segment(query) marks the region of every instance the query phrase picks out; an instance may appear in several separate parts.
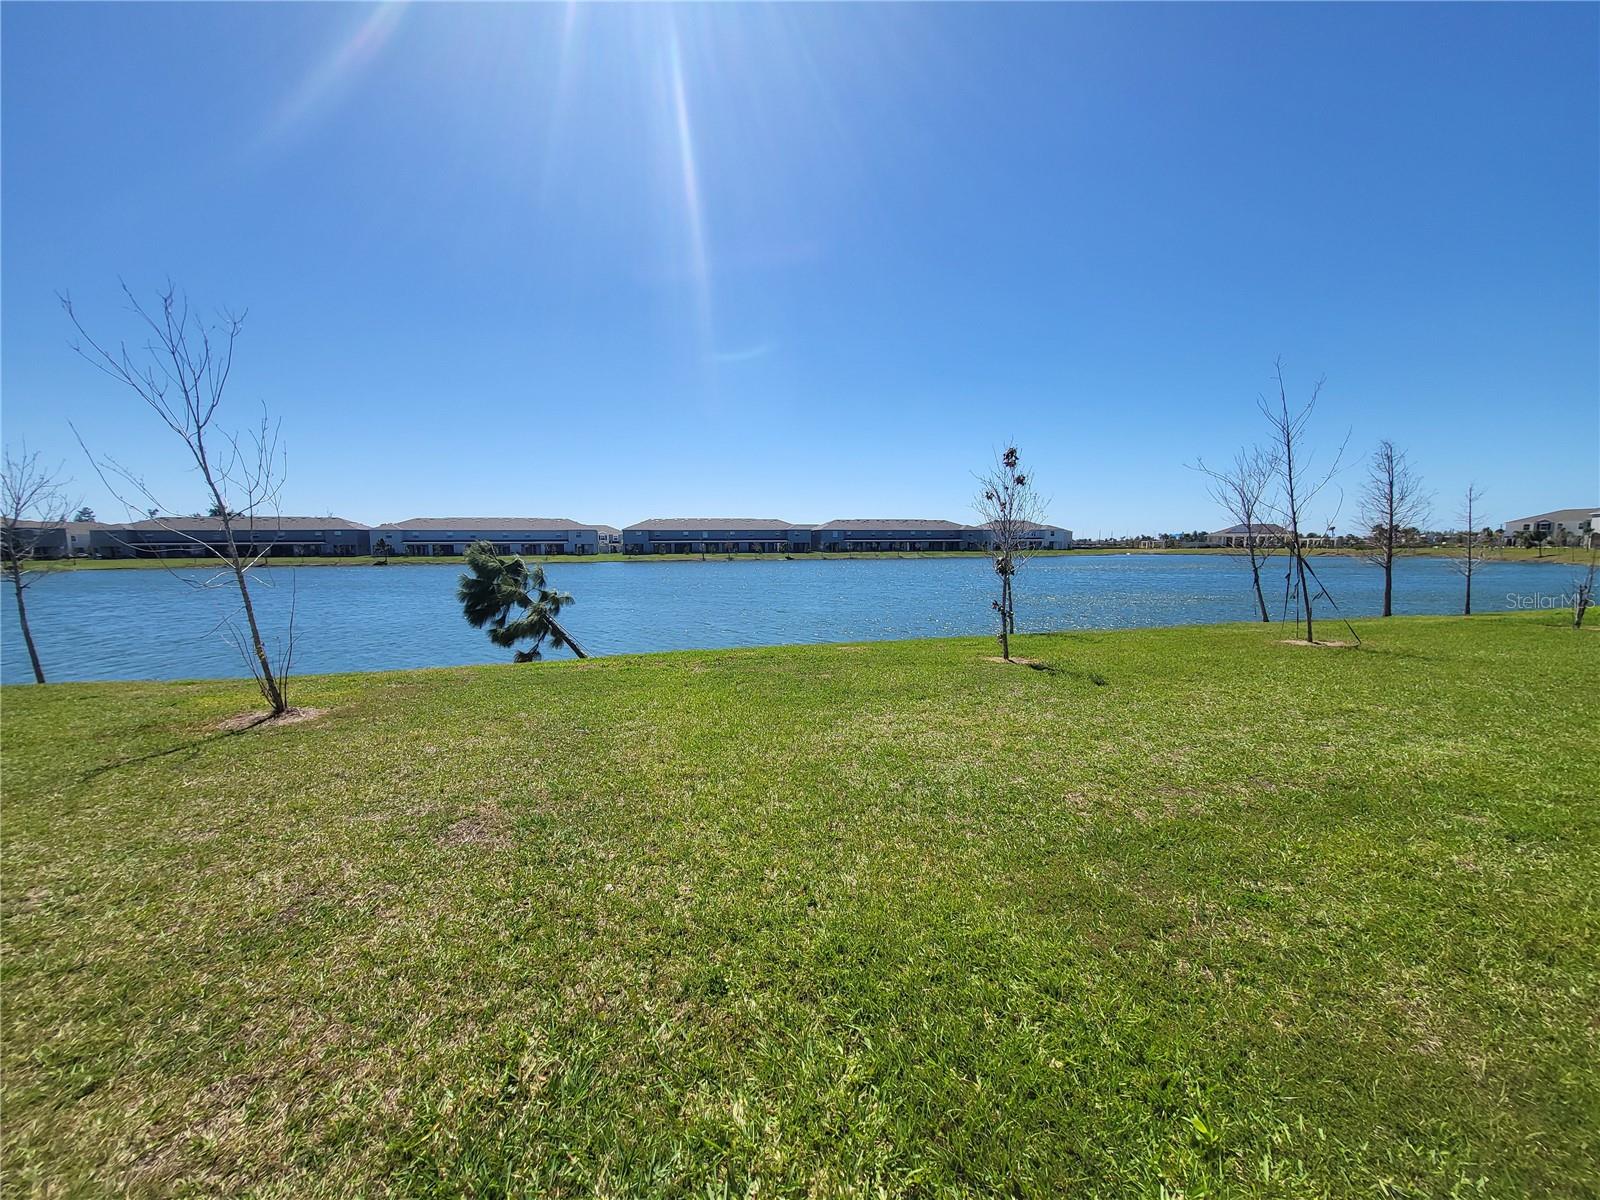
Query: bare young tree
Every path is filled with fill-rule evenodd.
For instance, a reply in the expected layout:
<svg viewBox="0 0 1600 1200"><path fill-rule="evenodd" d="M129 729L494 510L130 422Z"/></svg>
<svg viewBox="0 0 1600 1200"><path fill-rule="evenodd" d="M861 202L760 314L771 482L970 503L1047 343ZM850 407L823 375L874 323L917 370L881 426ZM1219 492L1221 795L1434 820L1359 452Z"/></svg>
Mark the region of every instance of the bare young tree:
<svg viewBox="0 0 1600 1200"><path fill-rule="evenodd" d="M1260 447L1247 447L1236 452L1232 465L1219 469L1208 468L1203 460L1197 460L1194 468L1208 476L1208 491L1212 498L1244 531L1244 551L1249 564L1257 608L1262 623L1270 620L1261 580L1261 571L1271 554L1271 548L1260 534L1264 515L1269 505L1269 493L1278 472L1275 454Z"/></svg>
<svg viewBox="0 0 1600 1200"><path fill-rule="evenodd" d="M1472 616L1472 587L1474 574L1483 559L1487 544L1477 527L1476 521L1481 514L1482 491L1474 483L1468 485L1459 514L1463 526L1461 554L1452 560L1457 570L1462 574L1464 581L1463 616Z"/></svg>
<svg viewBox="0 0 1600 1200"><path fill-rule="evenodd" d="M32 567L44 545L54 535L60 535L63 554L66 549L65 523L69 507L60 481L52 471L40 464L38 453L29 453L24 445L15 456L5 451L0 478L0 568L14 591L20 627L36 682L43 685L46 678L30 627L25 593L42 575Z"/></svg>
<svg viewBox="0 0 1600 1200"><path fill-rule="evenodd" d="M288 712L287 688L293 650L292 616L288 639L275 655L269 654L259 626L247 573L271 548L256 538L257 526L275 523L284 474L277 427L263 414L259 424L245 436L218 428L216 420L231 374L236 343L246 315L222 312L216 325L191 312L187 300L169 283L160 294L155 312L141 303L124 283L123 292L150 337L137 355L120 341L114 351L93 338L83 326L68 295L59 298L80 339L72 348L107 376L132 390L180 441L204 485L222 534L218 541L197 539L168 522L179 514L154 497L142 479L112 459L91 459L103 482L130 511L142 509L176 537L219 561L223 576L237 590L248 636L235 639L272 716ZM108 477L120 479L123 492Z"/></svg>
<svg viewBox="0 0 1600 1200"><path fill-rule="evenodd" d="M1405 452L1397 450L1392 441L1382 440L1372 456L1360 498L1360 518L1365 527L1368 549L1367 560L1384 571L1382 617L1392 616L1394 562L1401 549L1404 529L1421 527L1429 513L1430 499L1423 489L1420 478L1408 464Z"/></svg>
<svg viewBox="0 0 1600 1200"><path fill-rule="evenodd" d="M1600 565L1600 547L1591 548L1590 557L1586 572L1574 579L1573 588L1573 627L1581 629L1587 610L1593 602L1597 570Z"/></svg>
<svg viewBox="0 0 1600 1200"><path fill-rule="evenodd" d="M1257 405L1270 426L1278 488L1273 504L1283 525L1297 600L1297 622L1303 606L1306 642L1314 642L1312 579L1316 573L1307 565L1307 543L1303 525L1308 508L1339 472L1344 443L1326 467L1314 469L1314 454L1307 442L1307 432L1325 381L1318 379L1306 404L1293 411L1289 405L1281 357L1274 365L1278 394L1275 402L1259 395Z"/></svg>
<svg viewBox="0 0 1600 1200"><path fill-rule="evenodd" d="M1003 658L1010 662L1009 637L1016 632L1013 577L1029 558L1038 541L1038 529L1044 515L1044 507L1029 476L1021 470L1019 450L1014 446L1008 446L989 471L978 476L981 487L973 505L990 535L989 551L1000 586L1000 597L991 604L1000 621L999 639Z"/></svg>

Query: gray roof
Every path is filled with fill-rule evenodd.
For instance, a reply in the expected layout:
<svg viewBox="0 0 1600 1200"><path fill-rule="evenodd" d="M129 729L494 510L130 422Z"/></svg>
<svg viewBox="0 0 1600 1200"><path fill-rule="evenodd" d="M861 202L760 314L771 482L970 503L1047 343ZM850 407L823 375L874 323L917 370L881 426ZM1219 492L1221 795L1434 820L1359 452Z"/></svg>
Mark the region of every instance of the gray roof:
<svg viewBox="0 0 1600 1200"><path fill-rule="evenodd" d="M1288 532L1286 528L1278 524L1264 523L1258 523L1253 526L1254 533L1275 536L1281 536ZM1225 529L1214 531L1213 536L1222 536L1227 535L1242 536L1251 531L1251 527L1244 524L1237 524Z"/></svg>
<svg viewBox="0 0 1600 1200"><path fill-rule="evenodd" d="M253 526L258 529L306 530L340 529L345 530L364 530L369 527L337 517L301 517L258 514L252 518L247 516L233 518L231 523L235 528L242 529ZM132 530L180 530L190 532L213 532L222 530L221 518L174 516L109 526L105 528Z"/></svg>
<svg viewBox="0 0 1600 1200"><path fill-rule="evenodd" d="M483 531L537 530L542 531L578 531L595 529L595 526L577 523L568 518L542 517L442 517L436 518L419 517L397 522L388 523L375 527L381 529L393 529Z"/></svg>
<svg viewBox="0 0 1600 1200"><path fill-rule="evenodd" d="M650 519L626 527L626 531L667 530L740 530L763 531L785 531L799 527L783 520L724 516L720 517L689 517Z"/></svg>
<svg viewBox="0 0 1600 1200"><path fill-rule="evenodd" d="M104 523L95 521L41 520L22 518L14 522L9 518L5 518L5 524L23 529L65 528L72 533L77 533L112 527Z"/></svg>
<svg viewBox="0 0 1600 1200"><path fill-rule="evenodd" d="M1600 506L1554 510L1549 512L1515 518L1505 523L1506 527L1524 523L1532 524L1542 521L1558 522L1564 524L1586 520L1600 511Z"/></svg>
<svg viewBox="0 0 1600 1200"><path fill-rule="evenodd" d="M971 527L949 521L934 519L877 518L873 519L849 519L832 521L817 527L822 530L839 530L843 531L904 529L954 531L960 531Z"/></svg>
<svg viewBox="0 0 1600 1200"><path fill-rule="evenodd" d="M1022 528L1033 531L1071 532L1065 528L1046 523L1030 522L1022 522ZM975 528L992 528L996 523L991 521Z"/></svg>

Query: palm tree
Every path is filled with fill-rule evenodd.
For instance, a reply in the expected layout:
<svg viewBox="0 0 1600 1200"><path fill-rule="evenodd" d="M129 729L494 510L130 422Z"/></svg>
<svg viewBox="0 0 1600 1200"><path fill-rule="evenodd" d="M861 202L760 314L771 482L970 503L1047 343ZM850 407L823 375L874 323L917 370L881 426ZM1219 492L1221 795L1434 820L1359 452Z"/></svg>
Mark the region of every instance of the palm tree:
<svg viewBox="0 0 1600 1200"><path fill-rule="evenodd" d="M525 562L520 556L501 558L487 541L477 541L468 548L465 560L470 572L461 574L457 591L467 620L474 628L488 627L488 637L497 646L512 647L519 641L532 640L532 647L515 652L516 663L537 660L546 637L554 647L569 647L579 659L588 656L556 619L563 607L574 602L569 594L548 590L542 566ZM522 612L513 619L514 609Z"/></svg>

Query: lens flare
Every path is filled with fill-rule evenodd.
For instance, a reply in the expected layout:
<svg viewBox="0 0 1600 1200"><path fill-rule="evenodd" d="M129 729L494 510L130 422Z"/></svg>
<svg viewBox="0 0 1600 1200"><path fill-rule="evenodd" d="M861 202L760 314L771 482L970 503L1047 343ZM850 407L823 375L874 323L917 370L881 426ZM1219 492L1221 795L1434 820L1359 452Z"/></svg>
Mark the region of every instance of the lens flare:
<svg viewBox="0 0 1600 1200"><path fill-rule="evenodd" d="M406 5L402 0L386 0L377 4L346 41L314 67L285 99L268 123L261 140L265 143L279 142L291 136L315 118L371 61L390 38L404 16Z"/></svg>

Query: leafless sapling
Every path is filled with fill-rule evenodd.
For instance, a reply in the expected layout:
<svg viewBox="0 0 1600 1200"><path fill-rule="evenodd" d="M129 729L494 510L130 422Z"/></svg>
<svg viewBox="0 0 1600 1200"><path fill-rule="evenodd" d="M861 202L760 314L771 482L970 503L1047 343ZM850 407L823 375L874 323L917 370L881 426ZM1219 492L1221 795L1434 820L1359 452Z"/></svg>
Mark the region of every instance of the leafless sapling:
<svg viewBox="0 0 1600 1200"><path fill-rule="evenodd" d="M1590 558L1585 573L1573 580L1573 628L1581 628L1588 608L1593 602L1597 571L1597 558L1600 558L1600 547L1591 548Z"/></svg>
<svg viewBox="0 0 1600 1200"><path fill-rule="evenodd" d="M1420 478L1408 463L1405 452L1399 450L1386 438L1379 443L1371 458L1360 498L1360 516L1366 532L1367 560L1382 569L1384 576L1381 616L1392 616L1394 561L1403 548L1404 530L1421 526L1428 516L1430 499L1423 489Z"/></svg>
<svg viewBox="0 0 1600 1200"><path fill-rule="evenodd" d="M231 375L236 344L246 315L222 312L214 324L191 312L188 302L170 283L158 295L155 308L145 306L124 283L123 292L149 338L136 352L120 341L114 349L89 335L67 295L60 296L63 307L80 338L72 348L107 376L130 389L181 442L206 491L221 537L200 539L175 524L178 511L162 503L137 475L113 459L90 458L105 485L131 512L142 509L166 532L219 562L220 576L211 582L226 582L236 588L247 635L234 638L272 716L288 711L288 683L293 654L292 607L286 640L270 654L259 626L247 572L266 556L275 538L256 536L278 525L278 504L285 476L277 426L264 412L258 424L245 435L221 429L216 422Z"/></svg>
<svg viewBox="0 0 1600 1200"><path fill-rule="evenodd" d="M1315 573L1307 564L1307 536L1302 529L1307 510L1338 473L1343 456L1344 443L1325 467L1314 467L1314 453L1307 442L1307 432L1325 381L1318 379L1306 404L1291 410L1281 358L1274 365L1278 395L1275 401L1259 395L1258 407L1267 420L1272 434L1272 453L1276 471L1277 492L1271 506L1276 509L1285 531L1283 539L1291 557L1290 567L1297 603L1297 621L1303 606L1306 642L1314 642L1313 595L1309 584Z"/></svg>
<svg viewBox="0 0 1600 1200"><path fill-rule="evenodd" d="M1021 469L1019 450L1013 444L1001 453L990 470L978 476L980 488L973 505L989 535L989 553L999 582L1000 596L992 604L1000 623L999 639L1003 658L1010 662L1009 637L1016 632L1014 580L1016 572L1026 563L1038 541L1038 529L1044 514L1043 504L1029 475Z"/></svg>
<svg viewBox="0 0 1600 1200"><path fill-rule="evenodd" d="M31 630L26 605L26 592L42 575L33 566L43 548L59 535L63 554L67 549L65 524L69 506L57 475L40 463L38 452L30 453L24 445L16 455L5 451L0 478L0 568L13 588L21 631L36 683L44 684L46 678Z"/></svg>
<svg viewBox="0 0 1600 1200"><path fill-rule="evenodd" d="M1463 616L1472 616L1472 589L1474 576L1492 542L1492 536L1486 540L1477 527L1477 520L1481 515L1481 501L1484 493L1474 483L1469 485L1464 495L1459 517L1463 524L1460 554L1452 560L1464 580Z"/></svg>
<svg viewBox="0 0 1600 1200"><path fill-rule="evenodd" d="M1260 447L1246 447L1237 452L1231 465L1220 469L1208 468L1202 459L1197 461L1194 467L1208 477L1208 490L1213 499L1243 531L1244 551L1249 564L1257 608L1262 623L1270 620L1261 580L1261 572L1271 553L1270 539L1262 535L1263 516L1269 505L1269 493L1278 472L1274 453Z"/></svg>

